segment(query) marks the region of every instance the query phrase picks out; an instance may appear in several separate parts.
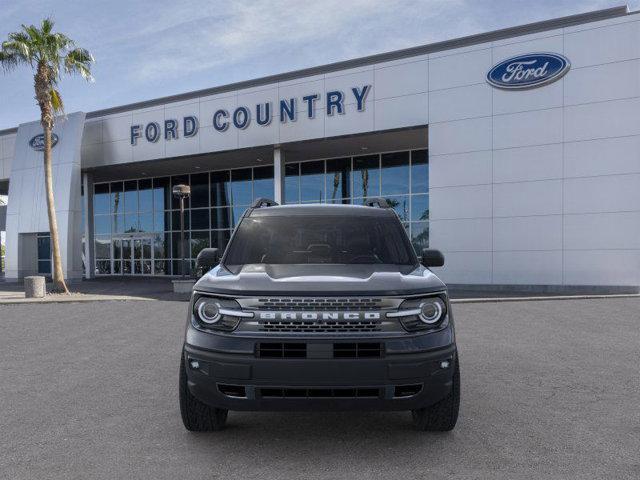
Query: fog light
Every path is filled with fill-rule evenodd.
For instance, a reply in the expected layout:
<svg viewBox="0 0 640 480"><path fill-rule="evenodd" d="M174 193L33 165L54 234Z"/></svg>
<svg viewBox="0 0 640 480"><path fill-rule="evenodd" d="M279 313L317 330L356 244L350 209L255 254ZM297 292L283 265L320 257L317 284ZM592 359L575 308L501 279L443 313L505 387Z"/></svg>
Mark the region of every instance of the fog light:
<svg viewBox="0 0 640 480"><path fill-rule="evenodd" d="M190 360L190 367L195 370L199 369L200 367L199 362L196 360Z"/></svg>
<svg viewBox="0 0 640 480"><path fill-rule="evenodd" d="M441 369L445 369L449 368L450 364L451 363L447 360L443 361L441 361L440 366Z"/></svg>

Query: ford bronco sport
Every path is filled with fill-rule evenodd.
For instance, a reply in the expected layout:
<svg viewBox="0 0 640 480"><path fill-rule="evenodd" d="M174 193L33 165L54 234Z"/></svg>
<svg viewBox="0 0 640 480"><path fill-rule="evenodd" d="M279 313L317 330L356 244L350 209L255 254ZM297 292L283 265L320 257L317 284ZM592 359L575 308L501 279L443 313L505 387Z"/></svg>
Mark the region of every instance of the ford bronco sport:
<svg viewBox="0 0 640 480"><path fill-rule="evenodd" d="M208 270L195 285L190 302L179 379L180 410L185 427L192 431L218 430L224 427L229 410L411 410L414 424L419 430L447 431L453 429L457 420L460 396L460 376L452 312L445 285L428 268L445 264L440 251L424 249L419 260L397 214L381 199L370 199L365 206L339 205L301 205L281 206L262 198L244 213L221 259L216 249L205 249L198 258L198 267Z"/></svg>

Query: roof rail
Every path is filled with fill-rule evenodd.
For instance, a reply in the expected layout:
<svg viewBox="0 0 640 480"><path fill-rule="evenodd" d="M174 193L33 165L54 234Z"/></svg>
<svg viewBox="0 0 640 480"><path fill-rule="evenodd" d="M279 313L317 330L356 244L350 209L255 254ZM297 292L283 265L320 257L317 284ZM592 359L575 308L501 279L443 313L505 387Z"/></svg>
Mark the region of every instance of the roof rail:
<svg viewBox="0 0 640 480"><path fill-rule="evenodd" d="M378 208L390 208L388 203L385 198L375 197L371 197L373 198L368 198L364 203L366 206Z"/></svg>
<svg viewBox="0 0 640 480"><path fill-rule="evenodd" d="M267 207L278 206L279 204L273 200L266 198L259 198L255 200L251 206L251 208L260 208Z"/></svg>

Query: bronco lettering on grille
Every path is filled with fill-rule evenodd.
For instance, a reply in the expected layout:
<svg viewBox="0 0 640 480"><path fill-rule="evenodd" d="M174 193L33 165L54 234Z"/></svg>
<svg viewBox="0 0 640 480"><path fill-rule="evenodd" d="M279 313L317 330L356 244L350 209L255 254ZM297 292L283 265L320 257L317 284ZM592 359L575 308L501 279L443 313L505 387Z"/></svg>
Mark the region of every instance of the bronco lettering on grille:
<svg viewBox="0 0 640 480"><path fill-rule="evenodd" d="M378 312L258 312L258 318L264 320L364 320L379 320L382 315Z"/></svg>

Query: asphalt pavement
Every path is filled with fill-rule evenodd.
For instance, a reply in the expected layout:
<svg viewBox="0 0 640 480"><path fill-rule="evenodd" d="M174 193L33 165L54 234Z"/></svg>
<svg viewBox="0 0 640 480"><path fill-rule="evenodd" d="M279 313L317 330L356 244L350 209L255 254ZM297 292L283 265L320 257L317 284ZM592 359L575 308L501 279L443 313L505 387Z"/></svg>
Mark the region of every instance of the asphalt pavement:
<svg viewBox="0 0 640 480"><path fill-rule="evenodd" d="M15 479L318 479L445 479L640 479L640 298L607 299L459 304L454 306L461 362L462 392L460 419L453 433L424 433L412 431L409 413L230 413L226 431L196 435L185 431L180 420L177 393L178 365L186 312L185 303L167 301L0 305L0 478Z"/></svg>

